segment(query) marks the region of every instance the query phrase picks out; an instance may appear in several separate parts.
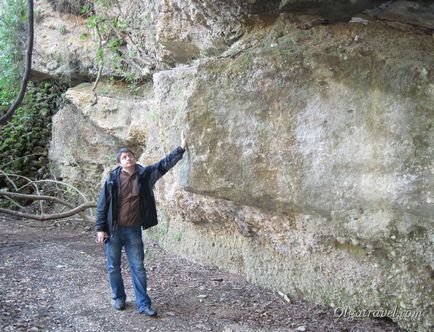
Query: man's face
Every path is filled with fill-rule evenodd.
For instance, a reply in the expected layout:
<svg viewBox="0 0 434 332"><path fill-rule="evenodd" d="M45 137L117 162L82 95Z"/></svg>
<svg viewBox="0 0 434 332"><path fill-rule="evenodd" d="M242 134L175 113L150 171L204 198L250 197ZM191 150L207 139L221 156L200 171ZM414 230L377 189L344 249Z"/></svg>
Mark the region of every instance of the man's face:
<svg viewBox="0 0 434 332"><path fill-rule="evenodd" d="M120 164L122 168L130 168L135 166L136 164L136 160L134 156L134 155L129 152L125 152L121 154L120 159Z"/></svg>

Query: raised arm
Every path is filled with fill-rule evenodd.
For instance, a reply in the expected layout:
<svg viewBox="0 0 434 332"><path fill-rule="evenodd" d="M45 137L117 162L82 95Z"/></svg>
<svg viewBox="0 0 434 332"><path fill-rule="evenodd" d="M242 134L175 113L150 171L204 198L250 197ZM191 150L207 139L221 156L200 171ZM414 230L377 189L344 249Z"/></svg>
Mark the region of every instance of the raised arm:
<svg viewBox="0 0 434 332"><path fill-rule="evenodd" d="M158 162L149 166L151 169L150 181L151 187L170 169L175 166L178 161L182 159L184 153L188 147L187 142L184 131L181 131L181 146L176 148L168 155L164 158Z"/></svg>
<svg viewBox="0 0 434 332"><path fill-rule="evenodd" d="M151 187L170 169L175 166L178 161L182 159L183 153L186 151L180 146L175 148L171 153L164 158L158 162L149 166L151 169L150 177L150 181Z"/></svg>

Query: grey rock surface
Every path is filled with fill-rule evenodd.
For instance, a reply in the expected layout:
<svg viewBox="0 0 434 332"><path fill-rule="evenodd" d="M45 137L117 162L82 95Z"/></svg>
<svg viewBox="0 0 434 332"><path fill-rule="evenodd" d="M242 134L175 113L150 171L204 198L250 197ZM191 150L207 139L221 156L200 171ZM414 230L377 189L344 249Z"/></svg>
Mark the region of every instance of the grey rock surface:
<svg viewBox="0 0 434 332"><path fill-rule="evenodd" d="M319 27L313 32L297 30L293 24L281 20L273 26L241 40L236 47L248 49L235 57L199 61L193 65L154 74L155 95L160 108L160 124L167 132L162 142L173 142L177 128L184 124L190 136L190 152L174 179L165 181L159 192L167 218L161 227L168 235L155 234L168 247L203 262L210 262L230 270L244 273L248 279L264 286L333 305L386 310L396 308L422 313L418 319L395 315L394 319L408 328L429 329L432 325L433 218L434 214L433 149L434 138L433 117L434 106L433 63L434 48L430 36L420 36L416 39L396 35L380 24ZM401 57L402 47L413 50L405 59ZM170 240L175 232L183 235L183 241Z"/></svg>
<svg viewBox="0 0 434 332"><path fill-rule="evenodd" d="M94 11L83 14L81 4L86 1L77 2L38 0L35 3L36 13L35 24L35 48L33 66L35 73L41 72L68 83L74 86L78 83L95 79L103 62L101 73L102 77L120 77L135 82L149 80L154 72L170 68L180 64L189 64L196 60L221 55L242 37L259 26L266 27L281 13L295 16L306 29L319 24L326 24L352 20L383 21L393 27L405 30L414 29L432 33L433 28L434 6L424 1L387 1L369 0L347 1L311 0L281 1L249 0L204 1L190 0L165 1L161 0L150 1L122 0L112 4L108 2L96 2L91 6ZM101 41L93 25L94 21L100 21ZM103 52L97 51L100 44Z"/></svg>
<svg viewBox="0 0 434 332"><path fill-rule="evenodd" d="M282 14L277 20L253 27L219 55L205 57L168 70L160 70L138 95L102 84L98 105L92 106L91 85L71 89L66 96L69 101L56 116L51 154L66 178L76 182L78 165L86 165L81 182L86 178L98 184L102 172L113 165L113 159L101 159L113 153L117 145L128 144L139 150L140 162L147 163L156 161L178 145L181 128L188 133L189 150L180 164L156 185L156 194L159 205L160 225L149 233L163 246L193 260L243 274L248 280L265 287L334 307L389 312L389 317L407 329L427 331L433 328L434 196L434 46L431 35L410 29L394 29L389 25L367 19L325 26L314 18ZM202 33L200 25L182 29L198 50L205 46L224 23L211 15L215 26L208 34ZM159 40L174 40L164 25L159 28ZM172 56L195 57L177 44ZM170 15L183 17L182 12L165 13L169 29ZM79 137L87 138L74 145Z"/></svg>
<svg viewBox="0 0 434 332"><path fill-rule="evenodd" d="M98 98L95 105L95 96L92 91L93 84L84 83L68 90L64 97L65 101L63 105L53 118L53 126L52 141L49 153L50 158L57 166L57 175L66 179L81 189L91 189L96 190L104 174L114 167L116 161L115 154L117 149L122 146L128 146L139 155L143 152L148 137L151 133L154 116L152 103L148 99L142 100L143 97L153 93L146 85L139 90L140 97L132 94L128 87L122 84L106 84L102 81L96 90Z"/></svg>

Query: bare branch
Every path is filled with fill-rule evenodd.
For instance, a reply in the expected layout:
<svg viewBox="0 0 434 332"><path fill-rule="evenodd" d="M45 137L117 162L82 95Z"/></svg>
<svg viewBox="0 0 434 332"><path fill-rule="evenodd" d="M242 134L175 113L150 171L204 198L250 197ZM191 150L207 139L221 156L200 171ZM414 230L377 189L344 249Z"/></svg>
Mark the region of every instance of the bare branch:
<svg viewBox="0 0 434 332"><path fill-rule="evenodd" d="M0 212L3 213L20 217L30 219L42 221L54 220L59 219L70 217L83 211L87 209L96 207L96 203L92 202L88 202L81 205L75 208L63 213L51 214L45 214L37 215L15 211L7 209L0 208Z"/></svg>
<svg viewBox="0 0 434 332"><path fill-rule="evenodd" d="M94 98L95 98L91 105L92 106L96 105L98 102L98 97L96 92L96 88L100 80L101 75L103 67L102 63L99 68L96 80L92 89L93 95L94 93Z"/></svg>
<svg viewBox="0 0 434 332"><path fill-rule="evenodd" d="M39 201L40 211L40 215L45 216L43 209L44 208L43 201L45 201L57 203L66 207L72 211L76 208L76 204L74 204L58 197L48 195L46 190L44 195L41 194L39 187L42 184L51 183L56 185L56 192L53 192L55 195L66 190L70 190L71 189L83 199L86 204L92 204L94 203L89 201L85 194L75 187L67 183L56 180L37 180L33 181L28 178L27 177L15 174L10 174L6 173L0 169L0 175L3 175L13 186L16 192L0 191L0 197L4 197L9 200L14 204L22 208L24 207L20 205L12 198L21 199L27 199L35 201ZM10 177L25 179L27 183L18 188L14 182ZM29 186L32 186L36 192L36 194L25 194L18 192ZM78 211L83 220L89 221L89 216L82 211ZM57 187L59 185L66 187L66 189ZM62 210L59 215L63 215ZM10 212L15 214L15 211ZM68 211L64 212L68 214ZM50 191L49 187L48 191Z"/></svg>
<svg viewBox="0 0 434 332"><path fill-rule="evenodd" d="M4 175L12 184L13 182L14 187L16 191L20 191L23 188L29 185L32 185L34 188L37 194L40 195L39 189L35 182L30 179L27 177L21 175L13 174L8 174L3 171L0 168L0 174ZM19 188L16 187L15 183L11 180L10 180L9 176L13 176L17 178L25 179L25 180L29 182L25 185ZM43 206L41 201L40 206L41 214L43 214Z"/></svg>
<svg viewBox="0 0 434 332"><path fill-rule="evenodd" d="M4 172L0 169L0 175L3 175L10 184L14 187L15 191L18 191L18 188L14 181L12 179L11 180L9 176L13 174L8 174Z"/></svg>
<svg viewBox="0 0 434 332"><path fill-rule="evenodd" d="M5 197L6 199L15 205L20 208L24 208L25 207L21 205L17 202L11 198L7 197Z"/></svg>
<svg viewBox="0 0 434 332"><path fill-rule="evenodd" d="M56 180L44 179L46 180L40 180L30 181L34 184L41 183L51 183L60 184L65 186L76 191L84 200L86 202L90 201L89 200L86 196L85 194L75 187L74 186L67 183ZM21 189L30 184L27 184L18 189Z"/></svg>
<svg viewBox="0 0 434 332"><path fill-rule="evenodd" d="M100 80L100 79L104 64L104 58L102 44L102 37L98 24L98 22L95 23L95 28L97 33L99 44L97 50L97 60L99 55L98 53L101 52L100 66L98 72L96 80L93 86L92 91L94 95L94 100L91 104L92 107L98 103L98 97L96 91L97 86Z"/></svg>
<svg viewBox="0 0 434 332"><path fill-rule="evenodd" d="M55 202L68 207L70 208L74 208L74 205L70 203L60 199L60 198L52 196L40 195L35 195L25 194L15 193L4 191L0 191L0 196L11 197L17 198L20 199L39 200L50 201Z"/></svg>

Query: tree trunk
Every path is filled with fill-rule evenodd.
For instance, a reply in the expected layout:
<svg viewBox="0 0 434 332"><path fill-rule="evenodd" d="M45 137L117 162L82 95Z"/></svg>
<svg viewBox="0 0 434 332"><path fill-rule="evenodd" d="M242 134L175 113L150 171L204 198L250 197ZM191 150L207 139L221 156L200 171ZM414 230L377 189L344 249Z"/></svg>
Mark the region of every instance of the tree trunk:
<svg viewBox="0 0 434 332"><path fill-rule="evenodd" d="M0 118L0 126L10 121L16 110L20 105L24 97L26 90L28 81L30 76L32 60L33 45L34 37L34 9L33 0L28 0L28 37L26 54L25 65L25 71L23 77L21 81L20 90L18 95L14 103L10 105L4 116Z"/></svg>

